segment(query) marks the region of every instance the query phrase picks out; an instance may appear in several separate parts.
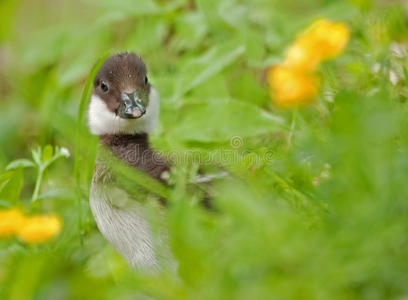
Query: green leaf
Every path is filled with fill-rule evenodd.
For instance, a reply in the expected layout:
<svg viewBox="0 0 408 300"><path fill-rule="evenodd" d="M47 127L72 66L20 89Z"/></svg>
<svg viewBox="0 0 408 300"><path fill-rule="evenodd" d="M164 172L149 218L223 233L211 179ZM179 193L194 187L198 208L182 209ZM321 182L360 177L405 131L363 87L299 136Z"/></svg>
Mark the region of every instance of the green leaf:
<svg viewBox="0 0 408 300"><path fill-rule="evenodd" d="M73 199L75 196L75 194L73 190L71 189L62 188L60 189L56 189L50 190L39 195L38 199Z"/></svg>
<svg viewBox="0 0 408 300"><path fill-rule="evenodd" d="M9 203L14 204L19 200L20 195L23 185L23 171L22 167L17 169L7 171L0 176L0 199Z"/></svg>
<svg viewBox="0 0 408 300"><path fill-rule="evenodd" d="M224 22L221 18L220 14L219 14L221 2L226 1L228 0L219 1L217 0L197 0L197 6L201 14L203 14L205 17L208 25L218 30L222 30L223 29L223 25L225 26Z"/></svg>
<svg viewBox="0 0 408 300"><path fill-rule="evenodd" d="M283 123L282 119L251 104L246 103L234 100L218 100L207 103L199 103L182 108L180 112L183 116L177 124L177 126L171 133L175 139L199 141L204 142L215 142L227 141L236 136L243 137L253 136L270 132L275 132L282 129Z"/></svg>
<svg viewBox="0 0 408 300"><path fill-rule="evenodd" d="M40 146L36 147L38 148L32 149L32 156L35 163L39 166L42 164L41 157L41 153L42 151Z"/></svg>
<svg viewBox="0 0 408 300"><path fill-rule="evenodd" d="M11 178L13 173L12 171L9 171L5 172L1 174L0 175L0 194L1 192L6 185L7 185Z"/></svg>
<svg viewBox="0 0 408 300"><path fill-rule="evenodd" d="M170 43L170 46L173 51L179 51L185 49L197 47L200 41L202 41L204 37L207 32L207 27L204 21L203 15L199 13L189 13L179 17L176 21L175 28L175 34Z"/></svg>
<svg viewBox="0 0 408 300"><path fill-rule="evenodd" d="M156 52L158 48L162 47L163 40L166 38L168 28L167 27L164 19L153 19L143 19L143 21L138 22L131 34L124 43L123 46L126 49L137 49L138 53L144 56L144 54L157 53L158 58L161 54ZM152 66L152 62L148 65ZM154 63L158 64L156 61Z"/></svg>
<svg viewBox="0 0 408 300"><path fill-rule="evenodd" d="M53 157L54 153L53 148L51 145L47 145L43 148L42 155L42 161L46 163L51 161Z"/></svg>
<svg viewBox="0 0 408 300"><path fill-rule="evenodd" d="M176 98L188 92L221 71L236 60L240 56L245 52L245 46L241 45L232 47L229 45L216 46L209 50L202 56L187 63L185 67L181 70L178 83L177 82L176 94L173 96Z"/></svg>
<svg viewBox="0 0 408 300"><path fill-rule="evenodd" d="M18 159L11 162L7 165L6 170L9 170L18 168L22 167L23 168L30 167L34 167L36 166L34 162L28 159Z"/></svg>
<svg viewBox="0 0 408 300"><path fill-rule="evenodd" d="M76 136L75 153L74 172L76 180L77 185L77 189L79 189L80 183L80 149L80 140L82 135L83 127L83 120L85 113L91 94L92 89L92 85L94 78L105 60L110 54L109 52L101 56L92 69L86 82L82 93L80 102L78 110L78 117L76 125Z"/></svg>
<svg viewBox="0 0 408 300"><path fill-rule="evenodd" d="M99 6L105 8L108 12L114 11L118 11L123 12L129 15L136 16L147 15L151 15L160 13L160 7L156 5L156 3L152 0L135 1L131 0L112 1L110 0L87 0L91 3Z"/></svg>
<svg viewBox="0 0 408 300"><path fill-rule="evenodd" d="M218 9L221 19L231 26L235 27L240 30L242 30L242 26L246 23L248 12L248 8L243 5L239 5L236 1L220 1L219 4L219 9Z"/></svg>

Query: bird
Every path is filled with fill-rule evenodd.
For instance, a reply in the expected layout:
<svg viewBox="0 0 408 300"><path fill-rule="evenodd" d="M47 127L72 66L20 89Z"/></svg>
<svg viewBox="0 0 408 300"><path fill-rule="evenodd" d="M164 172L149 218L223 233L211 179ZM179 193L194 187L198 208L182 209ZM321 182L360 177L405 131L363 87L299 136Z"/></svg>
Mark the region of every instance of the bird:
<svg viewBox="0 0 408 300"><path fill-rule="evenodd" d="M99 146L107 150L114 158L118 159L131 168L135 168L145 173L149 176L164 183L163 175L168 173L170 168L167 162L152 149L149 142L149 134L157 127L159 116L159 93L150 83L147 76L147 67L140 56L132 52L124 52L112 55L105 60L98 71L93 81L93 90L88 109L88 125L91 133L99 136ZM148 220L145 206L142 202L133 200L144 193L134 195L120 186L106 159L98 155L96 160L94 173L91 184L89 201L91 210L99 230L106 239L131 267L143 270L155 270L160 269L161 262L167 260L167 254L158 254L157 247L166 248L164 234L158 237L154 236Z"/></svg>

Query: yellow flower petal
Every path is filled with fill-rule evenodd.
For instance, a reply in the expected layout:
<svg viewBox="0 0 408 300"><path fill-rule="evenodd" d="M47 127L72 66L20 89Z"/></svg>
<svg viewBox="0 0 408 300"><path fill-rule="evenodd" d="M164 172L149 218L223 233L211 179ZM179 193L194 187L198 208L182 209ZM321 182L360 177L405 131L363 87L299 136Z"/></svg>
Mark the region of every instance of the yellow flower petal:
<svg viewBox="0 0 408 300"><path fill-rule="evenodd" d="M0 211L0 237L8 237L15 234L20 228L21 226L24 222L24 217L22 213L19 209L15 209L4 210Z"/></svg>
<svg viewBox="0 0 408 300"><path fill-rule="evenodd" d="M47 241L59 233L61 229L61 224L60 219L54 216L38 215L27 218L23 225L20 229L18 233L18 237L23 241L31 244L38 243L42 243Z"/></svg>
<svg viewBox="0 0 408 300"><path fill-rule="evenodd" d="M349 31L346 25L342 23L332 23L324 19L316 21L303 32L296 40L293 45L288 48L284 64L291 67L307 70L314 70L321 61L337 56L343 51L349 39Z"/></svg>
<svg viewBox="0 0 408 300"><path fill-rule="evenodd" d="M314 74L302 72L296 69L285 66L276 66L268 70L268 81L271 89L270 90L271 97L278 106L287 108L292 107L304 106L314 101L318 91L319 86L319 82Z"/></svg>
<svg viewBox="0 0 408 300"><path fill-rule="evenodd" d="M313 37L312 37L315 41L315 45L317 52L319 52L322 60L334 57L338 55L342 52L346 45L349 39L349 33L348 29L344 24L340 23L326 23L321 24L314 29L312 33Z"/></svg>
<svg viewBox="0 0 408 300"><path fill-rule="evenodd" d="M300 39L287 49L286 58L284 62L284 65L294 68L309 71L314 70L320 62L320 54L315 50L315 46L313 45L313 41L309 39Z"/></svg>

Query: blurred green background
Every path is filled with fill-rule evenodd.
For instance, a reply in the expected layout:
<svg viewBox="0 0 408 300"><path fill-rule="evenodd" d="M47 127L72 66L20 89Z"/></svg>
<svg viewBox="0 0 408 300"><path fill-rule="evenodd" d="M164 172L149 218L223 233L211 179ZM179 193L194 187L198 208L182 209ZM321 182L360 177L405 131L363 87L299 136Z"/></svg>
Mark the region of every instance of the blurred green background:
<svg viewBox="0 0 408 300"><path fill-rule="evenodd" d="M37 175L34 169L15 170L0 186L0 207L23 205L30 212L57 212L64 221L63 232L49 244L28 247L16 239L0 240L0 299L408 299L408 92L407 25L408 5L405 1L333 0L104 0L0 0L0 171L4 174L7 164L14 159L30 157L31 148L50 144L68 148L72 155L69 159L59 160L47 170L37 206L29 203ZM78 116L86 112L80 106L81 96L91 69L102 55L126 50L135 51L143 57L149 69L149 80L161 93L161 124L150 140L159 151L197 151L204 157L219 149L232 150L240 156L232 162L218 157L208 166L201 166L195 161L185 161L175 165L165 217L169 230L171 248L179 265L178 273L141 274L128 268L98 231L89 210L88 193L94 164L96 139L87 132L85 118L78 124ZM265 69L282 61L285 47L293 41L297 33L318 17L345 22L351 30L352 37L346 51L320 68L323 87L314 105L298 111L279 110L272 104L265 79ZM226 170L232 175L211 185L189 184L199 167L214 170ZM216 208L212 211L204 210L198 200L204 193L209 194ZM230 144L232 137L239 137L239 145Z"/></svg>

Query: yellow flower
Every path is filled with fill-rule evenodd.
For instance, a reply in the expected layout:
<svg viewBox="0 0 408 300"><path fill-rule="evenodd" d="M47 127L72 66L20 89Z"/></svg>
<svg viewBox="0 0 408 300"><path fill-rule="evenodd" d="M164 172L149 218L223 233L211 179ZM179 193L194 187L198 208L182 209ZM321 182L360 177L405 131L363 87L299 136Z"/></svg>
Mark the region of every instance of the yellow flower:
<svg viewBox="0 0 408 300"><path fill-rule="evenodd" d="M289 47L286 53L286 58L284 64L292 67L307 70L313 70L324 60L335 57L341 53L345 47L349 39L349 31L345 24L341 23L332 23L326 20L318 20L313 23L306 31L297 38L293 45Z"/></svg>
<svg viewBox="0 0 408 300"><path fill-rule="evenodd" d="M318 20L311 25L309 34L312 40L314 40L316 53L319 53L321 59L323 60L334 57L338 55L342 52L346 45L349 39L349 31L345 24L341 23L332 23L326 20Z"/></svg>
<svg viewBox="0 0 408 300"><path fill-rule="evenodd" d="M24 217L22 213L19 209L14 208L12 209L4 210L0 211L0 237L8 237L13 235L19 230L21 226L24 222Z"/></svg>
<svg viewBox="0 0 408 300"><path fill-rule="evenodd" d="M268 71L268 81L271 88L270 93L276 104L281 107L294 107L303 106L312 102L315 98L317 94L319 86L319 82L313 73L303 72L296 69L281 65L281 66L272 67Z"/></svg>
<svg viewBox="0 0 408 300"><path fill-rule="evenodd" d="M323 19L315 22L305 30L287 50L284 64L268 69L268 81L270 88L270 95L277 105L283 107L296 107L305 105L311 103L316 97L320 84L314 72L320 63L325 60L334 57L342 52L346 45L349 39L349 31L345 24L341 23L333 23Z"/></svg>
<svg viewBox="0 0 408 300"><path fill-rule="evenodd" d="M306 38L299 38L295 43L288 48L286 54L286 58L284 62L284 65L294 68L302 70L310 71L315 69L320 62L320 55L315 48L314 41L310 39Z"/></svg>
<svg viewBox="0 0 408 300"><path fill-rule="evenodd" d="M47 241L59 233L61 229L61 224L60 219L54 216L40 215L36 215L38 216L27 217L23 225L18 232L18 237L23 241L30 244L41 243Z"/></svg>

